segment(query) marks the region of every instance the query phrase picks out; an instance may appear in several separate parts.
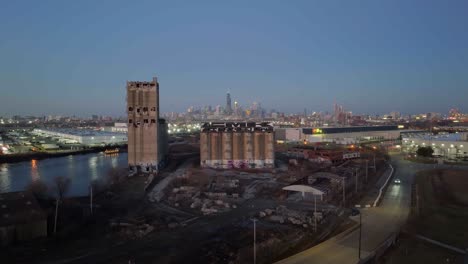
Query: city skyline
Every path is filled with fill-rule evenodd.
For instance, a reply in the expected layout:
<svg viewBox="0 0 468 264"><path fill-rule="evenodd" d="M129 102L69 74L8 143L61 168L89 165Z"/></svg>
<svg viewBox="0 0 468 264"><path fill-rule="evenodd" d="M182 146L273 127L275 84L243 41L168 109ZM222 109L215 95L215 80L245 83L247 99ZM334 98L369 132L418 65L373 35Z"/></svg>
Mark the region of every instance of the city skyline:
<svg viewBox="0 0 468 264"><path fill-rule="evenodd" d="M220 108L220 116L229 115L226 112L226 106L227 94L232 102L232 107L236 104L239 109L243 111L252 109L256 104L261 105L261 109L267 113L282 113L286 115L302 115L306 112L309 117L314 113L332 115L337 110L333 108L337 105L343 108L342 111L349 112L353 115L359 115L379 116L390 115L394 112L397 112L403 116L412 115L419 115L429 113L435 113L440 114L443 116L449 116L451 111L455 109L461 113L466 113L465 107L451 107L438 112L428 108L427 111L416 112L404 112L397 109L392 109L388 111L374 112L357 112L340 102L336 101L322 109L319 109L311 107L297 107L298 111L285 111L276 107L265 106L261 101L252 100L244 102L238 100L234 93L233 95L231 91L222 93L220 90L218 101L211 104L207 103L198 105L189 105L181 107L181 109L176 111L166 111L162 110L161 113L165 115L173 113L183 114L195 111L204 111L211 107L211 111L215 112L216 108ZM80 114L65 111L63 112L51 112L19 113L21 112L8 113L0 112L0 117L9 118L16 116L20 116L25 117L29 116L36 117L49 117L53 118L64 117L89 118L125 118L126 114L125 104L122 113L113 114L106 112L99 113L97 112L88 112Z"/></svg>
<svg viewBox="0 0 468 264"><path fill-rule="evenodd" d="M468 21L464 11L468 7L466 2L416 1L409 3L403 1L376 3L368 0L357 7L353 3L341 2L314 3L298 2L293 5L277 2L196 3L181 4L143 3L132 4L121 2L73 4L57 2L6 3L0 12L0 32L4 37L0 44L0 86L2 90L0 114L56 114L84 116L94 114L121 116L125 114L125 82L157 75L165 89L161 91L161 112L182 112L189 106L222 105L226 90L231 90L233 100L248 104L259 100L265 108L289 113L302 112L304 108L330 112L332 104L336 101L357 113L386 113L397 110L403 113L444 112L453 107L467 112L464 100L468 97L468 77L463 70L468 67L468 38L463 30ZM127 15L138 12L137 17Z"/></svg>

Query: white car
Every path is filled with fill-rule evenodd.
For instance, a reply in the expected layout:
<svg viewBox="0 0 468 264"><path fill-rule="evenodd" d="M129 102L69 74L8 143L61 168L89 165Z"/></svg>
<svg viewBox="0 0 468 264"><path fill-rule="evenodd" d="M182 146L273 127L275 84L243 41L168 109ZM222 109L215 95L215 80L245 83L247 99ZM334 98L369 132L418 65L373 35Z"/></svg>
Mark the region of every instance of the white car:
<svg viewBox="0 0 468 264"><path fill-rule="evenodd" d="M396 179L395 178L394 183L399 184L401 183L401 180L400 179Z"/></svg>

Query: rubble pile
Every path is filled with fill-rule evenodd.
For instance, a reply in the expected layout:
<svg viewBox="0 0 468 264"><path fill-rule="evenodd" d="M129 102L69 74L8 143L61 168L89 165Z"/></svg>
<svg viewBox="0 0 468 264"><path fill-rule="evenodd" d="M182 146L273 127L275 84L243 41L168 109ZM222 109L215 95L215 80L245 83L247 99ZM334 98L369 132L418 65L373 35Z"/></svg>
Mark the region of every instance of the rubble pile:
<svg viewBox="0 0 468 264"><path fill-rule="evenodd" d="M145 223L139 223L141 224L135 223L119 222L111 221L110 224L111 227L118 230L119 235L128 239L136 239L141 238L145 236L155 230L155 226Z"/></svg>
<svg viewBox="0 0 468 264"><path fill-rule="evenodd" d="M211 192L204 192L201 196L205 198L193 197L193 201L190 207L194 209L199 207L201 211L204 215L214 214L215 213L228 211L232 208L238 207L234 203L239 198L239 194L235 193L230 195L224 192L219 193Z"/></svg>
<svg viewBox="0 0 468 264"><path fill-rule="evenodd" d="M306 214L308 213L289 209L285 206L279 206L274 209L266 209L259 212L259 217L264 218L269 221L273 222L277 222L281 224L288 223L295 225L301 225L299 226L307 227L313 223L313 218Z"/></svg>

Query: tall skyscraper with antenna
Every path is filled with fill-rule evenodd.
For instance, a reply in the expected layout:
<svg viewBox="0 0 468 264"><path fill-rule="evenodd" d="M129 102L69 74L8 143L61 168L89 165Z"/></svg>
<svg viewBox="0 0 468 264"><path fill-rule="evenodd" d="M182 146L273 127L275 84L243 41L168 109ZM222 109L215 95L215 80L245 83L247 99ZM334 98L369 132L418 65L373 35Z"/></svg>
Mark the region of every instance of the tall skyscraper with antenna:
<svg viewBox="0 0 468 264"><path fill-rule="evenodd" d="M225 110L226 114L231 115L232 113L232 109L231 98L229 90L227 93L226 100L226 106Z"/></svg>

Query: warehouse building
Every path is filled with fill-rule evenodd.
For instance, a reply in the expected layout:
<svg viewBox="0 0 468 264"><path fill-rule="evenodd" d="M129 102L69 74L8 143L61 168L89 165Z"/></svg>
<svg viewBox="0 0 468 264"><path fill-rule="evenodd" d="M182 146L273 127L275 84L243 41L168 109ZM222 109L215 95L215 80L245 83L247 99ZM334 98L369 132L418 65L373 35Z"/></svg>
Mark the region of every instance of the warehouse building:
<svg viewBox="0 0 468 264"><path fill-rule="evenodd" d="M343 150L337 149L321 149L299 148L292 148L287 151L286 154L289 157L302 159L306 159L313 162L325 163L334 164L332 165L339 164L347 160L360 158L360 152L356 150L355 151L342 149Z"/></svg>
<svg viewBox="0 0 468 264"><path fill-rule="evenodd" d="M392 125L386 126L367 126L345 127L332 127L310 128L275 128L275 138L280 141L289 142L297 142L299 141L308 143L329 142L340 144L355 144L372 141L387 140L394 140L399 139L402 132L406 131L402 126Z"/></svg>
<svg viewBox="0 0 468 264"><path fill-rule="evenodd" d="M230 122L226 123L220 123L211 122L201 125L200 142L201 167L224 168L273 168L275 159L274 146L275 142L274 137L273 127L266 123L245 122L237 123Z"/></svg>
<svg viewBox="0 0 468 264"><path fill-rule="evenodd" d="M411 153L415 153L419 147L431 147L434 151L433 156L440 156L448 158L468 158L468 132L463 132L461 133L450 133L434 135L431 133L408 133L402 135L402 148L404 152Z"/></svg>
<svg viewBox="0 0 468 264"><path fill-rule="evenodd" d="M108 126L101 128L101 130L107 132L122 133L126 134L128 132L128 128L127 123L116 122L115 124L114 122L114 126Z"/></svg>
<svg viewBox="0 0 468 264"><path fill-rule="evenodd" d="M127 135L120 133L108 132L91 130L79 129L34 129L33 132L34 134L47 137L51 137L56 139L60 142L68 144L75 144L77 143L90 146L105 145L119 144L123 144L127 142Z"/></svg>

